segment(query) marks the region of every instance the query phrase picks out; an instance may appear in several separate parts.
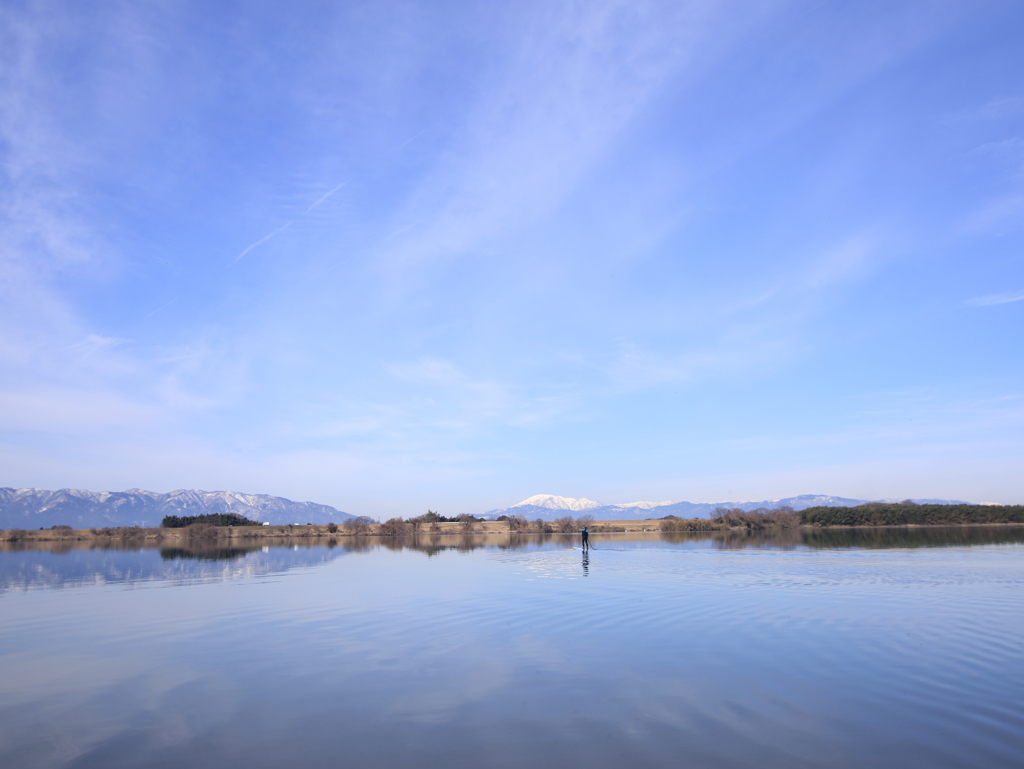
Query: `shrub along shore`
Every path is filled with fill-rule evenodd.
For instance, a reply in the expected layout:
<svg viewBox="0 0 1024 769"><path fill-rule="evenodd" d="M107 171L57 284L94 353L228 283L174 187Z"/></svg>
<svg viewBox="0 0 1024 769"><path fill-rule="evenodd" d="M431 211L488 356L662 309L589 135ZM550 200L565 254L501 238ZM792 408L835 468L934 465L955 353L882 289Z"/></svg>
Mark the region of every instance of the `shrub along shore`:
<svg viewBox="0 0 1024 769"><path fill-rule="evenodd" d="M744 511L740 509L717 508L709 519L665 519L663 531L701 531L808 527L819 528L846 527L912 526L986 525L995 524L1024 524L1024 506L918 504L907 501L899 503L870 503L853 507L812 507L801 511L785 508Z"/></svg>
<svg viewBox="0 0 1024 769"><path fill-rule="evenodd" d="M594 521L589 515L576 518L565 516L554 521L528 520L522 516L502 516L496 521L484 521L468 515L458 519L447 519L432 513L412 519L393 518L383 523L376 523L367 518L350 519L343 524L266 526L235 515L227 526L221 516L166 517L161 528L119 527L76 529L66 526L35 530L0 530L0 542L11 542L91 540L117 542L145 541L170 543L203 539L333 538L349 536L405 536L423 534L526 534L577 533L585 524L592 533L643 532L761 531L770 529L990 525L1024 525L1024 505L919 505L911 503L872 503L853 507L812 507L799 512L788 508L747 511L719 507L709 519L682 519L674 517L636 521Z"/></svg>
<svg viewBox="0 0 1024 769"><path fill-rule="evenodd" d="M918 525L962 525L1024 523L1024 505L954 505L899 503L895 504L872 503L853 507L812 507L799 512L803 525L818 526L895 526Z"/></svg>

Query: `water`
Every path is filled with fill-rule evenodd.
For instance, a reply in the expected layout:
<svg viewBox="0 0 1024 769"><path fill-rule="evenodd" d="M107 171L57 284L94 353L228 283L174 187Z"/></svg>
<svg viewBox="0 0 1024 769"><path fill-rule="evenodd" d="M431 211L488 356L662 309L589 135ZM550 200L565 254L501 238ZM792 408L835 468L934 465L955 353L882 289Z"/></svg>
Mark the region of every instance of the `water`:
<svg viewBox="0 0 1024 769"><path fill-rule="evenodd" d="M1024 761L1024 529L982 529L789 533L782 537L597 535L589 557L571 547L575 539L451 537L337 543L335 547L268 541L238 549L209 542L188 550L102 550L55 542L53 551L10 548L0 553L0 765L15 767L338 767L624 767L1019 767Z"/></svg>

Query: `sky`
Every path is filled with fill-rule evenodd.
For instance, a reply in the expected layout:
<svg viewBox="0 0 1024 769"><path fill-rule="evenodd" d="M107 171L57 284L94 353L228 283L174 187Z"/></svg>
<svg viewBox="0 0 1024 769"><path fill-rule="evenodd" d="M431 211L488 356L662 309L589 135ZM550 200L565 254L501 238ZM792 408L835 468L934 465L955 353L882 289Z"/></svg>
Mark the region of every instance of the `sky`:
<svg viewBox="0 0 1024 769"><path fill-rule="evenodd" d="M1024 504L1024 5L1018 2L728 2L278 2L0 2L0 486L104 490L197 488L272 494L374 516L479 513L543 493L615 503L640 500L742 501L815 493L866 499L924 497Z"/></svg>

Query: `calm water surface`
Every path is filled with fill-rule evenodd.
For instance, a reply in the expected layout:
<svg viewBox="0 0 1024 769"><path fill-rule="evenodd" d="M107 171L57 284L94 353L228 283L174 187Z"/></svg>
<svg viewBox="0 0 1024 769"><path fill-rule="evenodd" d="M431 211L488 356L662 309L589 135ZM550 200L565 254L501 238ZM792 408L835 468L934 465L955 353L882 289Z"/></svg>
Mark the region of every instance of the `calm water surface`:
<svg viewBox="0 0 1024 769"><path fill-rule="evenodd" d="M339 543L333 547L274 541L235 549L214 543L178 550L53 549L0 551L0 765L7 767L544 767L1024 767L1024 529L986 529L790 533L780 539L599 535L588 558L567 539L452 537Z"/></svg>

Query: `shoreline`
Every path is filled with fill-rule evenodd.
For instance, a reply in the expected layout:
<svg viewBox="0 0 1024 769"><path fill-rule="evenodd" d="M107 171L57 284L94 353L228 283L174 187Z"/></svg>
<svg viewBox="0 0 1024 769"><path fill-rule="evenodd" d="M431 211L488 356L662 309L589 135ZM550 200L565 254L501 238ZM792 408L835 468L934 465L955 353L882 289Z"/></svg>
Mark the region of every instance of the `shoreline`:
<svg viewBox="0 0 1024 769"><path fill-rule="evenodd" d="M469 527L462 523L440 523L400 532L386 529L387 524L366 524L357 531L341 525L331 532L328 525L304 525L160 528L121 527L82 529L16 529L0 530L0 543L52 542L165 543L169 545L207 541L240 543L256 540L337 540L363 537L386 538L426 536L480 536L497 535L520 536L577 536L579 532L537 531L512 531L507 521L476 522ZM713 527L689 529L663 529L660 519L648 521L596 521L588 525L592 535L634 533L705 536L744 533L760 535L788 531L867 530L891 530L983 527L990 528L1005 528L1024 527L1024 523L1004 522L870 525L804 525L793 527L768 527L751 530L744 527Z"/></svg>

